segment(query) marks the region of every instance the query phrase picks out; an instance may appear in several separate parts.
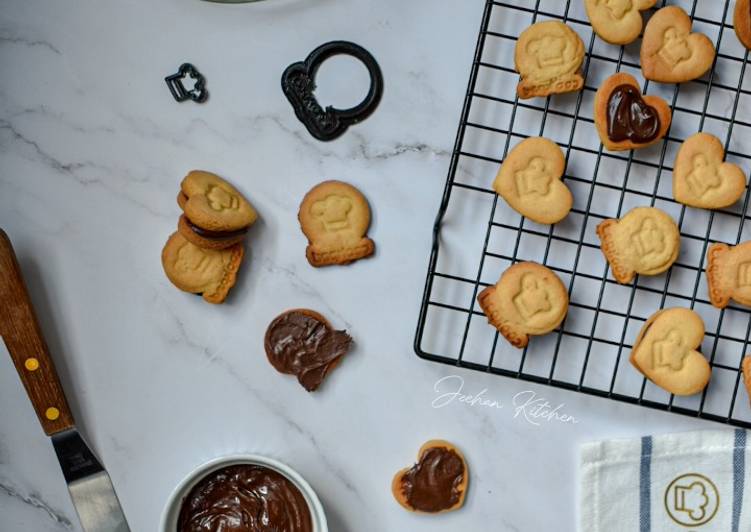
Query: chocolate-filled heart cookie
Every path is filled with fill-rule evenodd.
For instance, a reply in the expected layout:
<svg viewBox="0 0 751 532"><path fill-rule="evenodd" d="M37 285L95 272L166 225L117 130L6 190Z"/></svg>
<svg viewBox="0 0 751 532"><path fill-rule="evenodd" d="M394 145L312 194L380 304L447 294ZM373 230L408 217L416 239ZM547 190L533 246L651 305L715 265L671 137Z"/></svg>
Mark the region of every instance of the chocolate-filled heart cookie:
<svg viewBox="0 0 751 532"><path fill-rule="evenodd" d="M217 175L205 171L193 170L187 174L181 183L181 190L177 198L178 205L185 212L178 223L178 232L186 239L199 247L209 249L224 249L243 242L250 226L257 220L257 212L243 195L231 184Z"/></svg>
<svg viewBox="0 0 751 532"><path fill-rule="evenodd" d="M418 454L418 462L410 468L403 469L396 474L392 482L392 492L398 503L406 509L413 512L434 514L452 511L461 508L465 499L469 478L467 464L461 452L451 443L441 440L430 440L422 446Z"/></svg>
<svg viewBox="0 0 751 532"><path fill-rule="evenodd" d="M672 117L670 107L663 99L655 96L643 96L635 77L625 73L617 73L606 80L597 92L594 105L594 117L596 126L603 145L610 151L621 151L645 147L653 144L665 136L670 125Z"/></svg>

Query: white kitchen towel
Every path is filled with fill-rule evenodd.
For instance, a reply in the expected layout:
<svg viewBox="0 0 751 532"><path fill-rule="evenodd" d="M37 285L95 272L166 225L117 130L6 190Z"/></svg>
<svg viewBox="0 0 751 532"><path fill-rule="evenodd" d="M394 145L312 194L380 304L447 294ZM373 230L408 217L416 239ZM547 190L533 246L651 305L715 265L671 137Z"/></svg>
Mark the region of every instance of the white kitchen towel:
<svg viewBox="0 0 751 532"><path fill-rule="evenodd" d="M714 532L751 532L751 466L748 462L750 440L744 430L735 430L705 431L643 437L637 440L621 440L590 443L583 446L581 460L581 532L684 532L688 530Z"/></svg>

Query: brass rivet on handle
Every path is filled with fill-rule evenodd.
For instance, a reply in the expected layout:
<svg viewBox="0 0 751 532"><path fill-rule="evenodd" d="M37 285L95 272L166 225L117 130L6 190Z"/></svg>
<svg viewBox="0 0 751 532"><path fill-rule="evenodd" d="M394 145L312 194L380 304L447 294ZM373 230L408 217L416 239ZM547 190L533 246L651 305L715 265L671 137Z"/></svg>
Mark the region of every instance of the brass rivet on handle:
<svg viewBox="0 0 751 532"><path fill-rule="evenodd" d="M38 369L39 367L39 360L33 357L29 357L31 358L26 359L24 363L25 368L29 371L34 371Z"/></svg>
<svg viewBox="0 0 751 532"><path fill-rule="evenodd" d="M45 414L48 420L49 420L53 421L58 419L60 415L60 413L58 409L54 407L50 407L46 410Z"/></svg>

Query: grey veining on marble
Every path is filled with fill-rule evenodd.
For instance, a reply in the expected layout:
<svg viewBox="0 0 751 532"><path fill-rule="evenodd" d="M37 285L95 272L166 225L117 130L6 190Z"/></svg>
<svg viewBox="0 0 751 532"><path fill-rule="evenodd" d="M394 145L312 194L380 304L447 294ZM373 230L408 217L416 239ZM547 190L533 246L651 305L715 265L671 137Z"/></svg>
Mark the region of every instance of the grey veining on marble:
<svg viewBox="0 0 751 532"><path fill-rule="evenodd" d="M417 532L574 530L576 521L576 469L578 445L584 441L709 426L703 423L518 382L427 363L414 356L412 346L434 220L449 163L482 10L483 0L437 2L428 0L279 0L230 6L192 0L44 2L40 0L4 0L0 13L0 224L11 237L30 281L31 291L82 431L107 467L133 531L155 531L166 499L178 482L197 465L222 454L249 452L269 455L295 467L316 489L328 512L332 532ZM235 289L225 306L213 307L172 287L161 269L160 253L180 214L175 199L182 176L194 167L214 171L234 182L258 208L261 221L250 231L248 254ZM0 530L80 531L50 444L37 422L4 348L0 348ZM279 86L281 72L322 42L348 38L368 48L380 62L385 78L385 96L377 113L333 143L315 142L295 117ZM360 187L372 205L376 257L341 268L313 269L305 262L305 242L295 215L305 191L324 179L343 179ZM351 333L357 345L316 394L306 394L295 380L274 372L262 351L267 323L284 309L311 306ZM392 474L413 461L422 442L435 437L451 440L464 450L473 473L465 509L433 519L407 514L389 493ZM205 105L173 102L163 79L189 60L206 76L211 97ZM577 418L577 424L531 423L513 413L512 397L530 389ZM505 404L498 410L454 404L433 409L435 381L452 374L463 375L468 393L480 393ZM349 82L330 86L331 98L352 98Z"/></svg>

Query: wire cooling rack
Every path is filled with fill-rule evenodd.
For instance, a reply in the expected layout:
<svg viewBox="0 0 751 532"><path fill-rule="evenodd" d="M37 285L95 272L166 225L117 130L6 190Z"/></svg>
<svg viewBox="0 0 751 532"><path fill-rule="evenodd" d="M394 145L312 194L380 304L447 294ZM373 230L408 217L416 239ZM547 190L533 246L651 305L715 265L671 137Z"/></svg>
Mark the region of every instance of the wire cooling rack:
<svg viewBox="0 0 751 532"><path fill-rule="evenodd" d="M751 428L751 411L739 368L751 335L751 309L732 305L722 311L709 305L705 272L706 251L713 241L735 244L751 238L747 212L750 188L734 207L712 212L683 206L672 199L672 165L682 140L699 131L711 132L725 142L727 160L751 171L751 89L745 79L748 55L732 28L733 0L669 1L684 8L694 21L694 30L707 34L715 43L718 53L711 72L698 80L676 86L643 82L643 93L661 95L673 108L673 122L666 138L655 146L631 152L607 152L600 143L593 120L593 99L598 86L615 71L626 71L643 81L639 64L640 39L624 48L606 44L593 33L581 1L511 0L507 2L487 0L448 176L434 231L434 239L415 341L415 351L421 358L739 426ZM543 337L533 337L527 349L514 349L490 326L475 299L480 291L495 282L509 265L526 259L545 264L559 275L570 292L570 309L560 329ZM704 393L689 397L674 397L641 376L628 362L634 340L645 320L660 308L677 306L693 308L704 318L707 332L701 350L713 366L712 378ZM566 154L567 167L564 180L575 196L574 208L565 220L554 226L539 225L516 214L490 187L501 162L512 147L528 136L545 136L557 142ZM616 283L600 250L595 228L603 219L620 217L633 207L651 205L666 211L677 221L681 231L681 255L668 273L654 277L639 277L629 286ZM528 100L517 99L513 54L518 35L532 23L551 19L565 22L580 34L588 50L582 67L586 80L583 92Z"/></svg>

